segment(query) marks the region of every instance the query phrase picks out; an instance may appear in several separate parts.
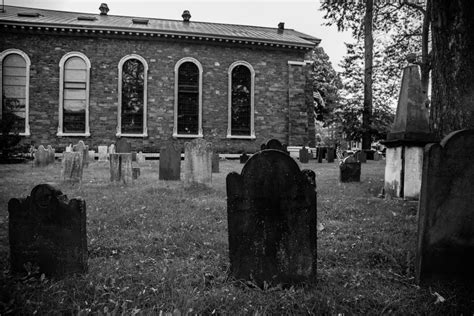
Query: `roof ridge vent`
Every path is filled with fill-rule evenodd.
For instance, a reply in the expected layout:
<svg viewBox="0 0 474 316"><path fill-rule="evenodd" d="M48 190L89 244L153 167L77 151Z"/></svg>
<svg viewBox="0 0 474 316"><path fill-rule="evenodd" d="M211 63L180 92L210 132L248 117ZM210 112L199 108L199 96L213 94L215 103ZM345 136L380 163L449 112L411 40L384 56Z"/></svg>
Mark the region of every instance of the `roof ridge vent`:
<svg viewBox="0 0 474 316"><path fill-rule="evenodd" d="M40 13L36 12L18 12L17 15L19 17L40 17L41 15Z"/></svg>
<svg viewBox="0 0 474 316"><path fill-rule="evenodd" d="M184 22L190 22L191 15L189 10L184 10L182 15L183 21Z"/></svg>
<svg viewBox="0 0 474 316"><path fill-rule="evenodd" d="M105 3L101 3L100 8L99 6L100 14L101 15L107 15L107 14L109 11L108 5Z"/></svg>

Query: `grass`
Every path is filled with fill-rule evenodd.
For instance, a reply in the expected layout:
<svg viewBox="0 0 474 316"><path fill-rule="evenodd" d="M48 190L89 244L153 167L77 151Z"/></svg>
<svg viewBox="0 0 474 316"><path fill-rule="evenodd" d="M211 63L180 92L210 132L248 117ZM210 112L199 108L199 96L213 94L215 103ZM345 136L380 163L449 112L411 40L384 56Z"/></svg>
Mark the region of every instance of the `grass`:
<svg viewBox="0 0 474 316"><path fill-rule="evenodd" d="M231 171L240 172L242 167L237 161L221 161L220 173L213 175L212 187L195 186L186 189L180 181L158 181L158 161L147 161L141 167L141 178L129 187L110 183L107 163L94 162L85 170L82 185L61 184L59 162L44 168L34 168L29 164L0 165L0 314L102 314L106 315L153 314L175 315L194 314L263 314L372 315L391 314L468 315L474 312L474 294L462 288L447 284L435 283L428 287L418 287L414 281L414 263L417 231L416 203L399 200L384 200L377 197L383 183L384 161L363 163L361 183L339 183L337 164L319 164L313 161L303 167L316 171L318 192L318 221L324 228L318 232L318 271L317 282L287 288L275 287L263 289L250 287L229 277L226 206L225 177ZM89 273L60 280L50 280L32 272L28 275L10 275L9 270L8 218L7 203L11 197L26 197L38 183L52 183L70 198L79 197L86 199L89 261ZM439 294L446 300L441 303L435 303Z"/></svg>

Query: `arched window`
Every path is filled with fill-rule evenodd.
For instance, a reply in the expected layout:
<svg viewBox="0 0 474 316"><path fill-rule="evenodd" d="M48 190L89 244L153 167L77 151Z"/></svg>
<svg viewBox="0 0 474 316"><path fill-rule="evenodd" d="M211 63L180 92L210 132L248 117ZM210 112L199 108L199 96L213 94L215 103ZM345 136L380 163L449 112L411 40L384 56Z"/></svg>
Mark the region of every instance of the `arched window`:
<svg viewBox="0 0 474 316"><path fill-rule="evenodd" d="M133 54L123 57L119 64L119 79L118 112L118 117L117 136L147 136L147 80L148 66L144 58L138 55Z"/></svg>
<svg viewBox="0 0 474 316"><path fill-rule="evenodd" d="M229 68L228 75L229 84L228 99L228 125L227 138L255 138L254 123L254 81L255 73L252 67L249 63L242 61L233 63Z"/></svg>
<svg viewBox="0 0 474 316"><path fill-rule="evenodd" d="M195 58L183 58L175 65L175 107L174 126L173 137L203 137L202 128L202 72L203 72L201 64Z"/></svg>
<svg viewBox="0 0 474 316"><path fill-rule="evenodd" d="M12 132L16 132L24 136L30 135L29 122L29 85L30 67L31 63L29 58L25 53L20 50L14 49L9 49L0 53L0 85L2 89L1 115L2 119L11 119L13 123Z"/></svg>
<svg viewBox="0 0 474 316"><path fill-rule="evenodd" d="M90 136L89 123L89 91L90 71L91 65L89 59L83 54L79 52L70 52L63 56L59 64L60 68L60 88L59 111L59 117L58 136Z"/></svg>

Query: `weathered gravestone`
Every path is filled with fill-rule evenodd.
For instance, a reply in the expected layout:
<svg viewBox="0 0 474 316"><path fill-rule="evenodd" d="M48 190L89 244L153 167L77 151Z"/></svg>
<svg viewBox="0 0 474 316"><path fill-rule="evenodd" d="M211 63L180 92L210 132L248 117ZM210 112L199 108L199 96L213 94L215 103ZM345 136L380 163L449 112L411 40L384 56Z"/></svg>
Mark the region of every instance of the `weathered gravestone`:
<svg viewBox="0 0 474 316"><path fill-rule="evenodd" d="M293 158L278 150L263 150L253 155L244 166L241 173L232 172L226 177L227 189L227 202L230 268L231 273L236 279L251 280L261 287L263 284L294 283L316 277L317 252L316 243L317 238L315 174L310 170L301 171Z"/></svg>
<svg viewBox="0 0 474 316"><path fill-rule="evenodd" d="M132 155L132 162L137 162L137 152L135 151L131 151Z"/></svg>
<svg viewBox="0 0 474 316"><path fill-rule="evenodd" d="M180 180L181 166L181 150L172 142L168 142L160 148L159 173L159 180Z"/></svg>
<svg viewBox="0 0 474 316"><path fill-rule="evenodd" d="M138 179L138 178L140 175L140 168L138 167L132 167L132 179L134 180Z"/></svg>
<svg viewBox="0 0 474 316"><path fill-rule="evenodd" d="M342 160L342 162L339 167L340 169L340 181L343 182L360 182L361 170L361 162L356 160L354 156L348 156Z"/></svg>
<svg viewBox="0 0 474 316"><path fill-rule="evenodd" d="M53 149L51 145L48 145L46 151L47 149L48 155L48 164L53 164L55 161L55 149Z"/></svg>
<svg viewBox="0 0 474 316"><path fill-rule="evenodd" d="M240 163L243 164L244 164L248 161L249 157L250 156L245 153L242 153L239 159L240 159Z"/></svg>
<svg viewBox="0 0 474 316"><path fill-rule="evenodd" d="M30 196L25 199L11 198L8 204L9 220L10 263L12 272L25 272L25 265L30 263L39 267L39 272L44 273L48 276L59 277L76 273L86 273L88 269L87 262L88 258L86 228L86 202L81 199L68 200L66 195L48 184L41 184L33 188Z"/></svg>
<svg viewBox="0 0 474 316"><path fill-rule="evenodd" d="M214 153L212 154L212 158L211 165L212 173L219 173L219 155L218 153Z"/></svg>
<svg viewBox="0 0 474 316"><path fill-rule="evenodd" d="M299 151L299 161L302 163L308 163L309 161L309 152L305 146L303 146Z"/></svg>
<svg viewBox="0 0 474 316"><path fill-rule="evenodd" d="M116 153L109 155L110 163L110 182L121 182L125 184L131 184L133 179L132 162L132 153Z"/></svg>
<svg viewBox="0 0 474 316"><path fill-rule="evenodd" d="M474 130L461 130L450 134L442 140L440 144L430 144L425 147L424 152L421 190L420 194L418 226L418 245L416 261L416 276L418 283L438 279L456 279L472 283L474 279L474 142Z"/></svg>
<svg viewBox="0 0 474 316"><path fill-rule="evenodd" d="M362 163L366 163L367 161L367 156L365 152L366 151L361 150L357 150L359 151L356 151L354 155L357 162L358 161Z"/></svg>
<svg viewBox="0 0 474 316"><path fill-rule="evenodd" d="M89 154L88 152L89 146L86 146L84 142L82 140L77 143L77 144L73 146L73 152L79 152L82 156L82 162L84 167L88 167L89 163Z"/></svg>
<svg viewBox="0 0 474 316"><path fill-rule="evenodd" d="M88 153L88 158L90 161L94 161L95 159L95 151L93 150L89 150Z"/></svg>
<svg viewBox="0 0 474 316"><path fill-rule="evenodd" d="M84 164L83 163L83 154L79 152L64 152L62 162L62 177L63 181L69 182L73 182L77 183L82 181Z"/></svg>
<svg viewBox="0 0 474 316"><path fill-rule="evenodd" d="M44 147L45 146L41 145L37 148L39 149L34 153L34 162L35 166L42 167L46 166L48 165L50 160L50 156L48 152Z"/></svg>
<svg viewBox="0 0 474 316"><path fill-rule="evenodd" d="M114 154L116 153L116 149L115 144L111 144L108 148L108 152L109 156L110 154Z"/></svg>
<svg viewBox="0 0 474 316"><path fill-rule="evenodd" d="M141 151L137 153L136 159L137 163L142 164L140 163L145 163L146 159L144 154Z"/></svg>
<svg viewBox="0 0 474 316"><path fill-rule="evenodd" d="M73 151L73 147L71 143L70 145L65 147L65 152L72 152Z"/></svg>
<svg viewBox="0 0 474 316"><path fill-rule="evenodd" d="M279 140L275 139L270 139L264 146L260 146L264 149L273 149L283 151L285 151L285 149L281 142Z"/></svg>
<svg viewBox="0 0 474 316"><path fill-rule="evenodd" d="M115 153L130 153L132 152L131 148L131 144L125 138L121 138L116 142L115 147Z"/></svg>
<svg viewBox="0 0 474 316"><path fill-rule="evenodd" d="M184 180L186 184L196 183L209 184L212 182L212 144L208 142L203 139L194 139L193 141L185 143L184 176Z"/></svg>
<svg viewBox="0 0 474 316"><path fill-rule="evenodd" d="M103 161L107 161L108 159L108 147L106 146L98 146L98 160L99 162Z"/></svg>

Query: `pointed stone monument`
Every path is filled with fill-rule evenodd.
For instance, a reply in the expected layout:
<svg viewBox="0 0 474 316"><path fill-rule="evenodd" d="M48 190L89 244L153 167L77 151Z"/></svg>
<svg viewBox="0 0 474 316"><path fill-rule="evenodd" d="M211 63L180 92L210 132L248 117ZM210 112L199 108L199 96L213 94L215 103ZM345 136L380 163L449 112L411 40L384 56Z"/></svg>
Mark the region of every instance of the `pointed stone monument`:
<svg viewBox="0 0 474 316"><path fill-rule="evenodd" d="M430 133L429 122L429 115L424 95L422 91L419 68L417 65L410 64L403 69L403 77L395 119L390 132L383 144L387 147L386 156L385 181L384 188L387 197L401 197L407 199L418 199L420 194L422 173L423 157L423 149L426 144L437 142L435 136Z"/></svg>

